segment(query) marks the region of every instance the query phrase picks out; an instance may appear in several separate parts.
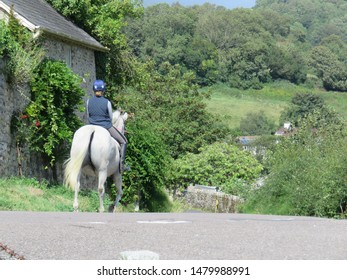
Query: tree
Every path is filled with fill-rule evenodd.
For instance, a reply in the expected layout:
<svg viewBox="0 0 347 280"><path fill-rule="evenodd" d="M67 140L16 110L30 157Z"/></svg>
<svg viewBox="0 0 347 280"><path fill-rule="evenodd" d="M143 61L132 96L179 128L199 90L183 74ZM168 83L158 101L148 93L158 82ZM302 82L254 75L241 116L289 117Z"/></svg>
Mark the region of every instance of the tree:
<svg viewBox="0 0 347 280"><path fill-rule="evenodd" d="M132 49L134 54L144 63L148 58L154 60L157 67L166 62L168 62L173 65L178 64L188 71L193 71L196 75L197 82L201 85L207 85L215 82L218 78L218 54L215 45L206 39L200 36L196 31L199 13L195 8L186 8L178 4L171 6L164 4L160 4L146 8L144 16L140 19L135 19L130 21L129 26L125 29L126 35L129 40L129 45Z"/></svg>
<svg viewBox="0 0 347 280"><path fill-rule="evenodd" d="M216 46L218 53L220 80L228 83L233 87L246 89L251 87L256 88L261 88L261 83L267 82L271 80L269 69L269 56L271 47L274 43L270 33L265 29L262 14L251 10L244 9L228 10L220 9L215 9L200 15L198 22L196 32L200 37L205 39Z"/></svg>
<svg viewBox="0 0 347 280"><path fill-rule="evenodd" d="M160 4L145 9L145 14L143 18L131 21L126 31L133 52L143 61L147 59L153 59L158 67L165 62L172 64L179 64L188 71L193 71L199 84L205 86L221 81L229 84L234 87L243 88L261 88L263 83L272 81L272 73L275 78L288 78L298 83L303 81L306 73L299 55L295 56L295 51L283 53L277 61L272 61L276 57L272 55L276 50L276 40L289 35L290 21L279 14L268 10L257 11L244 9L229 10L209 4L187 8L177 5L170 6L166 4ZM283 67L280 58L285 58L289 65ZM274 68L275 62L280 70L271 72ZM290 60L295 58L294 67Z"/></svg>
<svg viewBox="0 0 347 280"><path fill-rule="evenodd" d="M220 80L220 75L218 57L218 52L216 48L213 44L202 38L197 35L195 35L192 39L191 43L188 45L184 59L183 66L192 71L196 74L197 83L202 86L206 86L214 84Z"/></svg>
<svg viewBox="0 0 347 280"><path fill-rule="evenodd" d="M295 126L299 126L300 122L301 121L306 118L310 115L316 112L320 113L322 123L336 123L337 117L335 113L329 109L325 103L324 99L318 95L310 93L297 93L292 99L291 104L288 109L282 112L281 117L281 122L289 121Z"/></svg>
<svg viewBox="0 0 347 280"><path fill-rule="evenodd" d="M270 73L271 77L275 80L280 79L287 80L293 83L298 84L305 82L307 73L307 62L305 57L305 53L300 49L301 45L297 46L293 44L287 43L289 44L284 46L278 47L274 47L271 52L269 61Z"/></svg>
<svg viewBox="0 0 347 280"><path fill-rule="evenodd" d="M229 62L231 61L230 65L229 84L233 87L244 89L253 88L258 89L262 88L262 83L265 83L271 81L270 71L268 63L268 57L270 52L270 48L261 40L252 39L244 43L242 47L233 48L228 51Z"/></svg>
<svg viewBox="0 0 347 280"><path fill-rule="evenodd" d="M105 46L109 48L109 53L96 53L97 76L107 81L110 91L116 91L133 81L136 71L133 67L133 60L127 49L127 41L126 37L122 31L127 24L127 18L138 17L143 13L143 9L141 1L137 0L124 1L112 0L96 0L92 1L88 0L48 0L49 3L62 14L70 19L83 29L93 36Z"/></svg>
<svg viewBox="0 0 347 280"><path fill-rule="evenodd" d="M332 53L336 54L339 60L345 62L345 64L347 63L346 59L347 55L347 45L340 36L335 35L331 35L331 36L326 37L321 41L320 45L328 48Z"/></svg>
<svg viewBox="0 0 347 280"><path fill-rule="evenodd" d="M173 66L168 63L161 64L160 71L156 71L154 63L149 63L141 70L144 75L137 88L116 97L115 102L118 104L124 104L129 110L134 112L136 116L152 122L152 126L157 132L166 144L172 157L176 159L179 155L189 152L196 153L201 146L205 144L212 143L218 139L223 139L227 133L228 129L224 126L220 124L216 118L206 111L206 105L203 100L208 97L208 94L198 90L198 86L194 83L195 77L192 72L184 73L179 65Z"/></svg>
<svg viewBox="0 0 347 280"><path fill-rule="evenodd" d="M242 195L250 185L260 174L262 167L256 159L248 153L241 150L237 147L226 143L219 143L217 142L211 145L201 147L198 154L193 154L189 153L176 160L171 171L171 184L173 188L178 187L186 187L190 184L199 184L219 187L222 191L236 195Z"/></svg>
<svg viewBox="0 0 347 280"><path fill-rule="evenodd" d="M340 61L337 55L332 52L329 48L322 46L318 46L313 48L311 54L311 60L310 64L316 71L318 76L322 79L324 87L328 90L345 91L347 90L347 71L346 64Z"/></svg>
<svg viewBox="0 0 347 280"><path fill-rule="evenodd" d="M291 19L292 23L298 22L308 31L307 38L313 45L319 44L323 38L334 34L340 36L345 39L346 37L346 29L345 12L347 5L344 0L333 0L329 1L313 0L290 0L286 1L278 0L257 0L256 9L264 10L263 9L275 11L285 15Z"/></svg>
<svg viewBox="0 0 347 280"><path fill-rule="evenodd" d="M248 113L245 117L241 119L240 124L240 130L243 135L269 135L273 133L275 131L276 127L275 123L267 118L264 112L265 111L258 111L260 112Z"/></svg>
<svg viewBox="0 0 347 280"><path fill-rule="evenodd" d="M291 25L290 30L290 36L291 36L293 41L295 41L303 43L307 41L307 29L299 22L295 22Z"/></svg>
<svg viewBox="0 0 347 280"><path fill-rule="evenodd" d="M187 47L188 47L193 35L195 26L195 15L181 5L174 5L171 7L167 4L159 4L147 8L144 17L138 20L134 20L130 22L129 26L126 30L127 37L129 38L130 46L140 50L139 56L143 60L150 56L158 66L164 62L168 62L172 64L183 64ZM138 24L140 21L141 25Z"/></svg>

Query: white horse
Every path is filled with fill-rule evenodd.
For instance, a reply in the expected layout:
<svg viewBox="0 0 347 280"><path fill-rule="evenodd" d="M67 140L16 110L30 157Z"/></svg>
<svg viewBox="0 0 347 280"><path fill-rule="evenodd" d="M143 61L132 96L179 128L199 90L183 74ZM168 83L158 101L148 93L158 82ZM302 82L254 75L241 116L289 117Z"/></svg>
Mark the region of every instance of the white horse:
<svg viewBox="0 0 347 280"><path fill-rule="evenodd" d="M74 135L70 153L70 158L65 162L64 179L65 185L69 186L75 191L73 207L74 207L74 211L78 211L78 194L80 187L80 180L81 172L91 176L98 176L98 190L100 203L99 212L104 212L104 206L105 184L107 177L112 176L117 189L117 195L113 207L114 213L117 205L123 194L122 187L122 176L120 170L120 146L118 143L105 128L93 125L85 125L77 130ZM118 110L113 113L113 117L112 121L115 127L124 133L124 123L128 116L127 113L121 114L119 110Z"/></svg>

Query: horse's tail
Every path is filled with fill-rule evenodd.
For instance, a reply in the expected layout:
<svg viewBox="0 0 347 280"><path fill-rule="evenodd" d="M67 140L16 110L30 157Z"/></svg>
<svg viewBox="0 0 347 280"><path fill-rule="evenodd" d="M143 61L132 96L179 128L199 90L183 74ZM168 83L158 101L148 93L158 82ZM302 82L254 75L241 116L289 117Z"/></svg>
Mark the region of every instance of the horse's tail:
<svg viewBox="0 0 347 280"><path fill-rule="evenodd" d="M68 186L74 190L77 186L79 189L79 179L83 163L86 157L90 151L90 145L94 135L95 129L93 126L85 126L83 133L78 133L79 131L76 132L72 143L71 151L71 155L69 159L65 161L64 166L65 164L64 175L64 185Z"/></svg>

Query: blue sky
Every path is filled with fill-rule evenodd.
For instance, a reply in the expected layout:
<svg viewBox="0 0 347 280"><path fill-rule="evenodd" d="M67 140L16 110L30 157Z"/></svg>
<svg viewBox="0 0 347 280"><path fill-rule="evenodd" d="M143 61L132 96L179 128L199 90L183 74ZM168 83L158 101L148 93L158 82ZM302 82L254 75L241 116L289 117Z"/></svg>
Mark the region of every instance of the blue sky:
<svg viewBox="0 0 347 280"><path fill-rule="evenodd" d="M143 0L143 3L145 7L149 6L150 5L161 3L166 3L170 4L178 2L184 6L201 5L207 2L213 4L221 6L225 6L227 8L231 9L241 7L246 8L250 8L254 6L256 1L257 0Z"/></svg>

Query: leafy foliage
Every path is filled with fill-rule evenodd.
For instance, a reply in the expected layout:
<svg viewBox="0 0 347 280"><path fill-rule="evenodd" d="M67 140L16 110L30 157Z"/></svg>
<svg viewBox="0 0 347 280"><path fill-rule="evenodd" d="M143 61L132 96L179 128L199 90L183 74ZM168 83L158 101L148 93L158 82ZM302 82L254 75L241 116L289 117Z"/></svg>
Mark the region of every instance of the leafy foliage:
<svg viewBox="0 0 347 280"><path fill-rule="evenodd" d="M270 10L278 12L285 15L290 20L291 28L291 33L288 39L292 42L295 37L299 47L297 52L302 58L302 62L296 60L283 63L285 68L291 65L300 71L307 74L314 73L323 81L324 87L328 90L345 91L347 75L346 44L347 35L346 30L345 12L347 7L346 1L340 0L325 1L319 0L307 0L299 1L293 0L287 1L269 0L261 0L257 2L256 8L262 10ZM300 70L299 65L301 64L305 66Z"/></svg>
<svg viewBox="0 0 347 280"><path fill-rule="evenodd" d="M181 69L178 65L173 66L168 63L161 65L161 72L155 71L153 63L148 63L142 70L144 73L143 78L138 87L132 91L116 97L115 103L123 104L138 117L150 121L156 132L167 146L169 152L172 157L176 159L179 155L189 152L196 153L201 145L212 143L218 139L223 139L228 131L226 127L220 124L216 118L206 111L206 105L203 101L209 94L198 90L198 88L194 83L194 77L193 73L182 73Z"/></svg>
<svg viewBox="0 0 347 280"><path fill-rule="evenodd" d="M286 121L290 121L294 126L299 126L299 122L303 119L307 118L309 115L314 113L318 111L320 114L321 122L326 123L334 123L338 121L338 117L335 112L328 108L323 98L317 95L310 93L297 93L292 99L291 104L288 109L282 112L281 118L282 122Z"/></svg>
<svg viewBox="0 0 347 280"><path fill-rule="evenodd" d="M286 14L290 18L292 22L299 22L308 32L308 38L311 43L315 43L320 42L323 38L333 34L337 35L346 41L346 34L345 23L343 20L347 6L345 0L329 0L325 1L321 0L304 0L300 1L296 0L289 0L285 1L279 0L257 0L256 8L263 9L268 9Z"/></svg>
<svg viewBox="0 0 347 280"><path fill-rule="evenodd" d="M146 8L144 17L138 20L131 21L126 31L131 46L135 53L140 59L145 60L149 57L155 61L157 66L165 62L173 64L179 64L188 70L193 71L197 76L198 82L202 85L207 85L219 81L230 82L232 86L244 88L254 87L259 89L260 83L269 81L271 77L268 70L268 59L270 48L274 43L262 22L262 17L258 12L243 10L232 11L218 8L209 4L192 8L185 8L179 5L168 6L166 3ZM167 18L172 19L167 22Z"/></svg>
<svg viewBox="0 0 347 280"><path fill-rule="evenodd" d="M199 184L220 187L222 191L236 195L242 195L249 184L260 175L262 167L254 157L235 146L225 143L213 143L215 144L201 147L198 154L188 153L175 161L174 167L172 170L172 179L171 183L173 187L177 187L179 185L187 186L190 184Z"/></svg>
<svg viewBox="0 0 347 280"><path fill-rule="evenodd" d="M261 111L253 113L248 113L245 117L241 119L240 124L240 130L243 135L268 135L274 132L276 128L276 127L275 123L268 118L267 117L264 111Z"/></svg>
<svg viewBox="0 0 347 280"><path fill-rule="evenodd" d="M34 71L43 58L44 53L37 41L35 41L29 31L24 28L13 15L13 11L11 10L9 22L0 21L0 57L5 57L5 74L8 82L18 89L21 90L23 86L31 80Z"/></svg>
<svg viewBox="0 0 347 280"><path fill-rule="evenodd" d="M346 214L347 196L347 180L346 173L347 163L345 155L347 151L347 142L345 124L333 125L327 124L316 131L311 130L321 118L318 114L312 114L300 124L300 131L293 138L283 139L280 144L276 146L273 154L269 157L267 163L270 171L265 186L254 192L252 196L248 198L246 207L247 211L262 213L280 214L287 215L303 215L333 217Z"/></svg>
<svg viewBox="0 0 347 280"><path fill-rule="evenodd" d="M302 49L302 44L292 44L273 48L269 58L270 74L275 81L280 79L289 81L295 84L301 84L306 82L307 77L308 68L305 57L305 53Z"/></svg>
<svg viewBox="0 0 347 280"><path fill-rule="evenodd" d="M346 91L347 89L347 69L346 64L342 61L340 61L339 57L334 53L327 47L323 46L319 46L313 49L312 48L311 59L311 64L314 68L318 76L322 79L324 87L329 90Z"/></svg>
<svg viewBox="0 0 347 280"><path fill-rule="evenodd" d="M135 77L136 70L133 66L133 60L127 49L127 39L122 30L127 24L127 19L134 17L139 17L143 12L143 8L139 0L92 0L80 0L76 1L72 0L48 0L49 3L56 9L94 37L102 44L110 50L106 53L96 53L97 77L107 81L108 87L112 91L117 90L132 82Z"/></svg>
<svg viewBox="0 0 347 280"><path fill-rule="evenodd" d="M65 63L51 60L44 60L36 70L33 78L30 83L31 89L31 101L23 113L19 116L13 116L13 121L17 134L17 140L21 145L28 144L31 150L40 153L44 158L48 166L53 166L57 160L63 159L68 148L67 146L69 139L71 141L73 133L81 124L81 120L75 115L75 111L82 102L82 97L84 93L80 86L81 80Z"/></svg>
<svg viewBox="0 0 347 280"><path fill-rule="evenodd" d="M139 199L141 209L149 211L169 211L171 206L165 191L165 182L170 164L171 160L166 146L158 134L154 130L150 123L137 118L135 121L129 122L127 129L129 137L129 146L127 158L127 162L132 169L124 174L123 187L125 193L121 203L132 203Z"/></svg>
<svg viewBox="0 0 347 280"><path fill-rule="evenodd" d="M185 69L192 71L196 74L196 79L200 85L210 85L220 82L227 83L232 87L243 89L253 88L260 89L267 83L275 80L284 79L297 84L307 83L316 85L321 83L312 83L312 77L322 81L324 86L328 90L346 91L347 55L345 10L347 6L343 0L335 0L329 1L313 0L267 1L258 1L255 9L236 9L230 10L210 4L185 8L178 4L160 4L146 8L143 17L132 19L124 30L133 54L143 61L153 58L158 68L164 62L168 62L174 65L179 64Z"/></svg>

